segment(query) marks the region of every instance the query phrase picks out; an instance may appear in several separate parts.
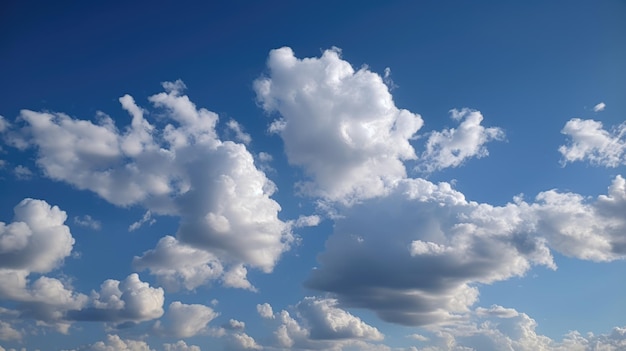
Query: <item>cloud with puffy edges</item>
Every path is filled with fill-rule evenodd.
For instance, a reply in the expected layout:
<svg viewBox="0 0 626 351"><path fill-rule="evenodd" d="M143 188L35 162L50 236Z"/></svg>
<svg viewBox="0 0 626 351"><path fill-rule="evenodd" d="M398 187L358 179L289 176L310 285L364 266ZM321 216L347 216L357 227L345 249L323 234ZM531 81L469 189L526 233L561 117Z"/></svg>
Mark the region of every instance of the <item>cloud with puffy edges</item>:
<svg viewBox="0 0 626 351"><path fill-rule="evenodd" d="M127 278L122 281L111 279L104 281L101 286L99 291L92 291L90 296L88 305L80 309L68 311L66 318L73 321L97 321L108 322L117 324L128 323L137 323L152 320L161 317L164 313L163 307L164 301L164 292L162 288L153 288L147 282L142 282L136 273L132 273Z"/></svg>
<svg viewBox="0 0 626 351"><path fill-rule="evenodd" d="M423 123L420 116L395 106L388 87L381 76L364 68L356 70L346 61L341 58L339 49L326 50L320 58L296 58L290 48L284 47L270 52L267 64L268 75L255 80L254 86L258 101L266 112L279 114L269 128L282 138L289 163L303 168L311 180L299 184L301 192L328 200L350 203L384 194L389 186L406 176L406 169L402 161L416 159L415 151L409 141L421 127Z"/></svg>
<svg viewBox="0 0 626 351"><path fill-rule="evenodd" d="M179 338L186 338L207 332L207 325L220 314L209 307L199 304L184 304L179 301L175 301L170 304L167 312L162 320L158 320L152 328L159 334Z"/></svg>
<svg viewBox="0 0 626 351"><path fill-rule="evenodd" d="M136 256L133 260L133 268L139 271L148 270L152 275L156 276L160 284L169 291L176 291L183 288L187 290L193 290L198 287L208 284L223 275L224 270L222 264L216 256L207 251L180 242L175 238L171 236L165 236L159 240L156 247L143 253L140 257Z"/></svg>
<svg viewBox="0 0 626 351"><path fill-rule="evenodd" d="M167 343L163 345L163 350L166 351L201 351L200 347L199 347L195 345L188 345L182 340L180 340L173 344L171 344Z"/></svg>
<svg viewBox="0 0 626 351"><path fill-rule="evenodd" d="M468 320L452 325L431 330L432 336L429 340L419 340L421 344L426 346L419 349L426 351L448 351L471 350L497 351L504 350L535 351L565 351L622 350L626 345L626 328L615 327L610 333L597 335L589 332L585 337L576 331L569 332L559 341L537 333L537 325L536 321L524 313L519 312L514 309L494 305L488 308L477 308L470 316Z"/></svg>
<svg viewBox="0 0 626 351"><path fill-rule="evenodd" d="M262 304L257 304L256 308L258 313L262 318L269 319L273 319L275 318L274 313L272 307L269 303L264 303Z"/></svg>
<svg viewBox="0 0 626 351"><path fill-rule="evenodd" d="M67 214L58 207L50 205L43 200L23 199L14 209L14 221L8 224L0 222L0 282L0 298L19 303L17 307L22 318L32 318L45 325L56 328L59 332L67 333L70 324L63 320L64 313L69 310L82 308L87 302L87 296L75 292L59 279L42 276L33 281L28 280L31 273L47 273L62 265L64 259L70 255L75 242L66 223Z"/></svg>
<svg viewBox="0 0 626 351"><path fill-rule="evenodd" d="M610 131L605 130L601 122L593 120L585 120L577 118L573 118L567 122L561 132L568 137L569 144L561 145L558 149L562 156L562 165L577 161L586 161L594 165L614 168L626 164L626 122L615 127Z"/></svg>
<svg viewBox="0 0 626 351"><path fill-rule="evenodd" d="M337 219L334 231L327 241L325 251L318 256L319 268L313 270L305 285L310 288L335 294L342 306L365 308L375 311L382 320L407 325L427 325L453 322L469 312L478 297L478 284L488 284L524 275L534 264L556 269L550 249L575 258L597 261L609 261L626 258L626 244L622 234L626 229L626 181L618 175L609 187L608 194L599 196L595 201L585 200L581 195L551 190L538 194L534 203L528 203L520 199L502 206L467 201L463 195L446 183L434 184L422 179L405 179L386 197L369 200L346 210L343 218Z"/></svg>
<svg viewBox="0 0 626 351"><path fill-rule="evenodd" d="M114 334L109 334L105 341L99 341L95 343L84 348L80 348L73 351L155 351L144 341L139 340L123 339L118 336Z"/></svg>
<svg viewBox="0 0 626 351"><path fill-rule="evenodd" d="M495 127L486 128L482 126L483 116L479 111L464 108L459 110L454 109L450 111L452 119L459 122L458 128L452 128L431 132L425 144L425 150L422 154L417 169L421 170L428 173L450 167L457 167L463 164L467 159L475 157L480 158L487 156L489 154L485 144L494 140L503 140L505 135L502 129Z"/></svg>
<svg viewBox="0 0 626 351"><path fill-rule="evenodd" d="M275 343L271 349L288 350L371 350L377 349L390 350L387 346L369 341L379 342L385 337L378 329L367 324L357 317L338 307L336 299L331 299L315 297L307 297L293 307L296 313L294 318L285 310L269 316L269 304L257 305L257 310L264 318L273 319L278 326L274 333Z"/></svg>
<svg viewBox="0 0 626 351"><path fill-rule="evenodd" d="M231 267L229 276L222 280L234 287L253 288L242 275L247 271L244 266L253 267L267 273L271 272L283 252L288 250L293 239L290 226L278 218L279 204L271 198L276 186L255 166L253 157L244 144L220 140L215 130L218 119L217 114L195 105L183 92L186 86L180 81L162 83L165 91L148 97L154 108L163 119L164 127L157 127L146 119L147 110L138 106L129 94L119 99L122 106L131 116L131 124L119 131L112 118L99 112L98 122L76 119L62 113L21 111L19 118L24 123L4 136L8 143L21 149L32 148L36 149L36 162L46 177L71 184L78 188L93 191L106 200L118 206L141 205L153 213L181 216L180 225L176 235L177 240L196 249L210 252L225 266ZM182 287L196 287L194 283L183 283ZM156 270L163 265L153 261ZM188 272L180 272L179 276L186 276Z"/></svg>

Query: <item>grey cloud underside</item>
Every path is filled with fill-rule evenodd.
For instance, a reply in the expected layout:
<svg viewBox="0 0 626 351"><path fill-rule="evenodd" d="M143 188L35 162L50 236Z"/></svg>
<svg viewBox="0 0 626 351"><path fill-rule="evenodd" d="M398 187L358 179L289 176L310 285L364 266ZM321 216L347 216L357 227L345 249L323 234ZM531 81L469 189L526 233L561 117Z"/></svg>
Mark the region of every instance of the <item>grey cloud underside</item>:
<svg viewBox="0 0 626 351"><path fill-rule="evenodd" d="M622 214L626 212L626 190L624 178L617 176L609 188L608 195L599 196L594 202L587 202L579 195L551 190L538 195L535 203L527 203L521 200L499 207L467 201L462 194L454 190L446 182L436 185L421 179L408 179L401 182L388 196L370 200L344 210L344 218L337 219L333 233L327 241L325 251L318 256L320 268L313 270L305 285L310 288L336 294L342 306L372 309L384 320L407 325L427 325L452 321L468 311L477 300L479 284L486 284L524 275L534 264L556 269L549 248L569 256L596 261L608 261L624 258L623 246L626 221Z"/></svg>

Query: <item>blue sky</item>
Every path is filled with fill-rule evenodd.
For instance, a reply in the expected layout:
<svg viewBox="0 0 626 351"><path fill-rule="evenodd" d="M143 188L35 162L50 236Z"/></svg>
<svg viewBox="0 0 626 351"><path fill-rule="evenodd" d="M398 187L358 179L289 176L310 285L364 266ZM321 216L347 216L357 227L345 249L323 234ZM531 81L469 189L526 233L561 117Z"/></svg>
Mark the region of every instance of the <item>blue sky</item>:
<svg viewBox="0 0 626 351"><path fill-rule="evenodd" d="M0 102L0 350L565 350L626 349L626 305L623 298L626 249L626 64L626 5L621 1L496 2L492 1L288 2L275 1L202 4L198 2L88 2L80 3L8 2L0 5L0 76L5 84Z"/></svg>

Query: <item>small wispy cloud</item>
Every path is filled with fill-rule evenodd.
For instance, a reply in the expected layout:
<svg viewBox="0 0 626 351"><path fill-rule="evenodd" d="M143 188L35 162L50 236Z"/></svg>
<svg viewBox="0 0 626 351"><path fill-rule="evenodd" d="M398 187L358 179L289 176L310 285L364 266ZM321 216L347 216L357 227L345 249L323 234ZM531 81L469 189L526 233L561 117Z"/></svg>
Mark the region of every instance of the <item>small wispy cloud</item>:
<svg viewBox="0 0 626 351"><path fill-rule="evenodd" d="M96 220L89 215L85 215L81 217L78 216L74 217L74 223L80 226L90 228L94 230L100 230L101 228L101 222L97 220Z"/></svg>
<svg viewBox="0 0 626 351"><path fill-rule="evenodd" d="M595 112L599 112L603 111L606 107L606 104L604 102L600 102L593 107L593 111Z"/></svg>
<svg viewBox="0 0 626 351"><path fill-rule="evenodd" d="M143 224L147 223L150 225L154 224L157 220L152 218L151 211L148 210L143 216L141 219L133 223L129 226L128 231L131 232L136 230L140 228Z"/></svg>
<svg viewBox="0 0 626 351"><path fill-rule="evenodd" d="M33 176L33 172L28 168L24 166L20 165L19 165L15 167L13 172L14 172L15 177L20 180L28 180L32 178Z"/></svg>

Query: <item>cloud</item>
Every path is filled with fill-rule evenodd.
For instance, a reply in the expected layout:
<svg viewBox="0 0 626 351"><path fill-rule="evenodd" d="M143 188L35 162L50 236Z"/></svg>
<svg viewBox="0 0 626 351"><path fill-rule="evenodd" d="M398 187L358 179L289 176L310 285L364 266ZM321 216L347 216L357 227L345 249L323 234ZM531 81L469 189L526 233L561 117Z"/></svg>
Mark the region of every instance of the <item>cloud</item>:
<svg viewBox="0 0 626 351"><path fill-rule="evenodd" d="M147 223L150 225L154 224L157 220L152 218L152 214L150 210L147 210L141 219L131 224L128 229L129 232L135 231L143 226L143 224Z"/></svg>
<svg viewBox="0 0 626 351"><path fill-rule="evenodd" d="M51 206L46 201L27 198L21 201L14 209L14 221L8 225L0 221L0 269L22 270L30 272L46 273L62 264L64 258L70 255L75 241L70 232L69 227L65 225L67 214L56 206Z"/></svg>
<svg viewBox="0 0 626 351"><path fill-rule="evenodd" d="M227 127L235 133L235 136L236 140L245 144L248 145L252 140L250 135L244 132L242 126L236 121L232 119L227 122Z"/></svg>
<svg viewBox="0 0 626 351"><path fill-rule="evenodd" d="M160 320L155 323L154 328L157 333L178 338L186 338L207 332L207 324L219 315L210 307L198 304L184 304L179 301L173 301L170 305L162 321Z"/></svg>
<svg viewBox="0 0 626 351"><path fill-rule="evenodd" d="M365 323L359 318L337 307L338 302L334 299L323 299L312 297L307 297L296 306L296 307L303 319L305 319L310 329L310 335L311 339L325 340L342 339L358 339L381 340L385 337L375 328Z"/></svg>
<svg viewBox="0 0 626 351"><path fill-rule="evenodd" d="M494 140L503 140L505 135L502 129L495 127L486 128L481 125L484 116L478 111L465 108L461 110L451 109L452 120L459 121L459 128L455 128L445 129L440 132L435 131L431 132L426 143L426 149L423 153L418 168L426 172L431 172L450 167L458 167L466 160L473 157L480 158L484 157L488 155L488 151L484 144Z"/></svg>
<svg viewBox="0 0 626 351"><path fill-rule="evenodd" d="M8 322L0 321L0 340L6 341L15 340L21 340L23 336L23 332L19 330L14 329Z"/></svg>
<svg viewBox="0 0 626 351"><path fill-rule="evenodd" d="M20 165L19 165L14 168L13 172L15 176L18 180L28 180L32 178L33 176L33 172L28 168L24 166Z"/></svg>
<svg viewBox="0 0 626 351"><path fill-rule="evenodd" d="M260 350L264 348L258 344L253 338L245 333L236 333L231 335L231 337L236 348L242 350Z"/></svg>
<svg viewBox="0 0 626 351"><path fill-rule="evenodd" d="M254 86L258 101L266 112L278 112L279 118L272 122L270 129L282 138L289 163L303 168L311 180L300 184L301 190L307 194L321 197L328 200L349 203L383 194L389 186L407 174L402 160L416 159L415 151L409 141L422 125L421 116L396 107L388 88L379 75L364 68L355 71L349 63L341 58L339 49L326 50L320 58L297 59L290 48L284 47L270 52L267 65L269 70L268 75L255 81Z"/></svg>
<svg viewBox="0 0 626 351"><path fill-rule="evenodd" d="M316 215L312 215L310 216L300 216L297 220L293 222L293 226L296 228L307 227L313 227L318 225L322 221L321 220L320 216Z"/></svg>
<svg viewBox="0 0 626 351"><path fill-rule="evenodd" d="M340 303L346 306L372 309L382 319L390 322L409 325L425 325L452 320L469 311L469 307L477 301L478 293L475 283L490 283L522 275L533 265L555 266L545 241L528 233L525 210L514 204L499 207L467 201L462 193L455 191L446 183L434 184L422 179L407 179L398 183L397 187L386 197L368 201L345 211L344 218L336 220L335 229L326 244L326 250L317 257L321 267L313 271L305 285L311 288L336 294Z"/></svg>
<svg viewBox="0 0 626 351"><path fill-rule="evenodd" d="M221 326L224 328L230 330L238 330L240 331L245 329L245 324L244 322L233 319L230 319L228 323Z"/></svg>
<svg viewBox="0 0 626 351"><path fill-rule="evenodd" d="M90 215L85 215L81 217L75 216L74 219L74 223L80 226L90 228L94 230L100 230L101 228L101 222L92 218Z"/></svg>
<svg viewBox="0 0 626 351"><path fill-rule="evenodd" d="M563 157L562 164L564 165L569 162L580 161L587 161L594 165L614 168L615 167L626 164L626 122L615 127L610 132L604 129L601 122L593 120L583 120L575 117L567 122L561 132L569 137L569 144L559 146L559 151Z"/></svg>
<svg viewBox="0 0 626 351"><path fill-rule="evenodd" d="M108 334L106 341L99 341L89 346L86 350L89 351L154 351L145 341L135 340L121 339L118 335L114 335Z"/></svg>
<svg viewBox="0 0 626 351"><path fill-rule="evenodd" d="M230 270L226 271L222 278L223 286L227 287L244 289L256 292L257 290L247 279L247 271L245 267L241 265L232 266Z"/></svg>
<svg viewBox="0 0 626 351"><path fill-rule="evenodd" d="M258 313L262 318L269 319L275 319L272 307L269 303L265 303L263 304L257 304L256 308Z"/></svg>
<svg viewBox="0 0 626 351"><path fill-rule="evenodd" d="M582 351L603 350L620 350L626 347L626 329L617 327L608 334L595 335L589 332L585 337L576 331L568 332L561 341L555 340L537 333L537 322L527 315L510 308L495 305L488 308L478 308L469 320L454 325L431 330L433 336L427 346L421 350L481 350L490 351L509 350L532 351L538 350L553 351L563 351L578 350Z"/></svg>
<svg viewBox="0 0 626 351"><path fill-rule="evenodd" d="M179 340L174 344L169 344L167 343L163 345L164 351L201 351L200 347L193 345L187 345L183 340Z"/></svg>
<svg viewBox="0 0 626 351"><path fill-rule="evenodd" d="M310 297L305 299L296 306L298 320L291 316L285 309L276 315L276 321L280 323L274 334L276 344L275 347L281 350L342 350L346 349L365 350L380 349L390 351L384 345L369 343L363 340L382 340L383 336L377 329L365 323L358 318L337 307L335 300Z"/></svg>
<svg viewBox="0 0 626 351"><path fill-rule="evenodd" d="M282 253L288 250L293 239L290 226L278 218L279 204L271 198L276 189L274 184L255 166L253 157L244 144L220 140L215 130L218 119L217 114L195 105L183 92L184 82L163 82L164 91L148 98L161 118L158 128L144 117L149 111L138 106L130 95L125 95L118 100L131 117L131 124L119 131L112 118L103 113L98 114L96 123L73 118L63 113L41 112L22 110L19 117L24 125L15 127L7 139L10 144L21 149L32 147L36 150L36 163L47 177L92 191L113 204L120 206L141 205L151 213L181 216L180 226L175 237L181 242L214 255L223 265L231 268L229 272L245 272L241 265L256 268L268 273L272 271Z"/></svg>
<svg viewBox="0 0 626 351"><path fill-rule="evenodd" d="M605 107L606 109L606 104L604 102L600 102L593 107L593 111L595 112L599 112L604 111Z"/></svg>
<svg viewBox="0 0 626 351"><path fill-rule="evenodd" d="M141 281L136 273L132 273L125 280L121 281L110 279L103 282L99 292L92 291L88 307L80 309L69 311L66 317L68 320L79 321L98 321L109 322L119 324L128 322L135 323L156 319L163 315L164 292L162 288L153 288L147 283Z"/></svg>
<svg viewBox="0 0 626 351"><path fill-rule="evenodd" d="M622 234L626 229L626 181L618 175L612 182L607 195L601 195L594 201L587 201L581 195L551 190L538 194L535 203L527 203L518 198L515 202L500 206L467 201L462 193L452 189L448 183L434 184L422 179L405 179L388 196L367 201L346 210L341 218L336 220L334 231L327 241L325 251L318 256L319 268L313 270L305 285L310 288L335 294L342 306L365 308L375 311L382 320L407 325L426 325L452 322L463 317L478 298L478 284L487 284L523 275L535 264L555 269L550 249L581 259L597 261L608 261L626 258L626 244Z"/></svg>
<svg viewBox="0 0 626 351"><path fill-rule="evenodd" d="M133 258L133 266L137 271L149 270L150 273L156 276L160 284L164 286L168 291L176 291L182 288L192 290L198 287L206 284L222 276L223 272L222 265L216 256L207 251L195 248L192 246L181 243L175 238L171 236L165 236L159 240L155 249L144 252L142 256Z"/></svg>

